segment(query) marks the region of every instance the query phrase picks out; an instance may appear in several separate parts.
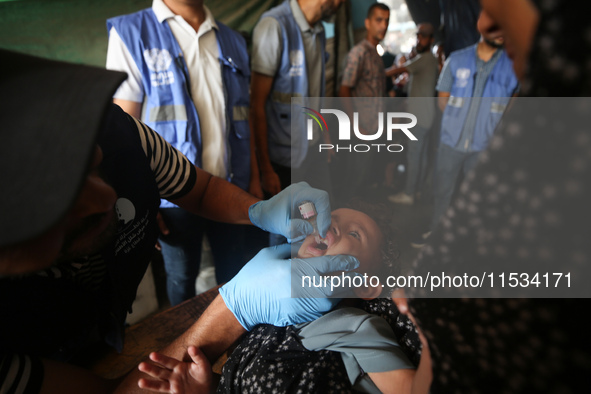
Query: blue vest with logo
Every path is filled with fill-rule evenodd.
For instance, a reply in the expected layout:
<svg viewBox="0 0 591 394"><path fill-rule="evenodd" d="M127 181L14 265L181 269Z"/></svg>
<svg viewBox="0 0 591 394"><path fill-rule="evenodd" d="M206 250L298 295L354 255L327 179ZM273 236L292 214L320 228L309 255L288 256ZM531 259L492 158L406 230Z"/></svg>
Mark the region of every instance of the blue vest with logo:
<svg viewBox="0 0 591 394"><path fill-rule="evenodd" d="M202 138L199 122L199 117L191 96L188 69L180 48L167 22L160 23L151 8L128 15L120 16L107 20L108 32L114 27L129 51L142 75L143 85L146 96L142 111L142 121L155 130L196 165L201 167L202 147ZM249 82L250 76L249 61L244 38L223 24L216 22L218 26L216 33L224 88L229 159L228 172L228 180L244 189L248 188L250 176L250 134L248 121L249 101ZM162 199L162 207L175 207L169 202Z"/></svg>
<svg viewBox="0 0 591 394"><path fill-rule="evenodd" d="M441 142L454 148L458 142L470 108L471 100L478 99L480 103L471 147L471 151L481 151L485 149L499 122L510 99L518 86L518 82L513 70L512 63L503 49L498 60L487 79L482 98L472 98L476 73L476 45L452 53L449 58L449 66L454 79L448 103L443 114L441 130Z"/></svg>
<svg viewBox="0 0 591 394"><path fill-rule="evenodd" d="M296 168L300 166L307 154L308 143L304 117L297 111L298 119L294 120L293 125L299 125L297 132L292 132L291 98L307 98L309 94L305 50L301 33L293 14L288 0L276 7L264 13L260 18L273 17L278 21L282 31L283 44L279 67L275 75L271 91L266 103L266 114L270 160L284 166ZM321 56L322 62L321 89L321 96L325 95L325 56ZM321 47L324 52L326 39L323 32L320 36Z"/></svg>

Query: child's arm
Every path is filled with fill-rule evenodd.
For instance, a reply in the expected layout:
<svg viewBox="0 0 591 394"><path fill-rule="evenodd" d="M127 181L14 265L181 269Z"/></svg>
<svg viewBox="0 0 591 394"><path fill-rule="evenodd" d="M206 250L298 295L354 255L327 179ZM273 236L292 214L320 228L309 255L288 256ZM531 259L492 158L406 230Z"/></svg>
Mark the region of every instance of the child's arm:
<svg viewBox="0 0 591 394"><path fill-rule="evenodd" d="M246 331L227 307L219 294L194 325L172 343L160 352L167 357L182 361L191 364L192 358L188 353L188 349L192 346L199 348L210 362L217 360L221 354L237 340ZM147 376L141 371L136 369L129 374L125 378L117 388L116 393L127 394L147 392L142 388L138 387L139 380Z"/></svg>
<svg viewBox="0 0 591 394"><path fill-rule="evenodd" d="M403 290L397 290L392 293L392 299L401 313L407 315L417 329L422 346L421 356L418 368L416 370L412 369L402 369L376 373L368 373L369 377L382 393L428 394L432 380L432 363L429 346L427 341L412 315L409 311L406 297Z"/></svg>
<svg viewBox="0 0 591 394"><path fill-rule="evenodd" d="M429 393L430 386L433 379L432 366L432 361L429 346L427 341L416 321L408 309L407 299L403 290L397 289L392 294L392 299L401 313L406 314L417 329L422 346L421 356L418 368L417 369L410 380L404 382L410 382L410 386L403 391L398 391L402 393L425 394ZM380 385L371 374L369 374L371 379L382 392L387 393L392 391L393 387L390 382L381 379L381 375L376 377L380 382ZM396 371L384 372L387 374Z"/></svg>
<svg viewBox="0 0 591 394"><path fill-rule="evenodd" d="M370 378L380 391L385 394L390 393L403 393L408 394L412 393L413 383L414 378L417 373L417 371L413 369L398 369L400 370L395 370L383 372L369 372L368 374Z"/></svg>
<svg viewBox="0 0 591 394"><path fill-rule="evenodd" d="M138 366L139 370L147 374L150 378L141 378L138 382L139 387L150 391L181 394L186 393L213 393L215 390L212 383L212 372L210 363L203 353L196 346L190 346L187 351L192 361L184 362L164 355L159 353L151 353L149 357L153 363L143 362Z"/></svg>
<svg viewBox="0 0 591 394"><path fill-rule="evenodd" d="M417 370L409 369L404 369L375 373L368 373L369 377L382 393L398 393L421 394L425 394L429 393L430 385L432 381L432 368L431 357L428 344L422 332L419 329L419 335L422 345L422 349L420 361ZM414 318L407 312L409 316L414 324Z"/></svg>

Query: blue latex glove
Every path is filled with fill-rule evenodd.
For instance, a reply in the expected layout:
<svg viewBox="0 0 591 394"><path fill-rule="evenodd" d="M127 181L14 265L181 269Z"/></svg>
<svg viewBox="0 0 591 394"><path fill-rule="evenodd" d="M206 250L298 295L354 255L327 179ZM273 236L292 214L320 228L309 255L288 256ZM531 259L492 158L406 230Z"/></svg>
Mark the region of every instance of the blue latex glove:
<svg viewBox="0 0 591 394"><path fill-rule="evenodd" d="M353 295L353 290L349 288L337 287L332 291L330 287L301 287L301 277L304 275L317 278L315 283L319 283L319 277L332 272L354 270L360 265L354 256L325 256L306 259L289 259L291 246L287 244L263 249L249 262L241 270L234 278L220 289L220 293L226 305L245 329L250 331L257 324L271 324L277 326L286 326L315 320L331 309L340 301L340 297L348 297ZM292 298L292 281L297 294L298 298ZM345 275L355 276L354 272L346 272Z"/></svg>
<svg viewBox="0 0 591 394"><path fill-rule="evenodd" d="M298 206L304 201L310 201L314 203L317 211L317 225L321 237L325 237L331 222L331 213L328 193L321 190L312 188L305 182L296 183L291 185L279 193L268 200L260 201L252 205L249 209L249 217L252 223L262 229L269 232L285 236L289 242L295 242L301 240L313 232L313 228L311 224L300 218ZM292 213L297 212L298 216L292 219Z"/></svg>

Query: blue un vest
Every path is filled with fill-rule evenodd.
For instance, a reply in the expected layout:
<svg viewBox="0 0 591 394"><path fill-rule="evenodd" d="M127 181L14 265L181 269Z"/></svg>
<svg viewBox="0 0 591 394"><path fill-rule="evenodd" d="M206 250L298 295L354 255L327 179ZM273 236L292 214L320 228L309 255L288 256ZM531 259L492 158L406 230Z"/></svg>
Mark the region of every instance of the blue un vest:
<svg viewBox="0 0 591 394"><path fill-rule="evenodd" d="M56 275L53 269L46 270L44 275L34 274L16 278L0 278L0 308L3 320L0 341L0 351L19 352L66 361L96 341L103 341L121 351L126 316L135 298L137 289L151 259L158 234L158 228L156 220L160 199L155 177L143 149L134 121L117 106L113 105L103 134L98 142L103 152L103 161L100 168L105 178L118 193L117 210L120 220L114 239L100 252L106 267L105 278L94 291L70 278L67 273Z"/></svg>
<svg viewBox="0 0 591 394"><path fill-rule="evenodd" d="M513 70L512 63L503 49L497 62L493 68L486 82L483 97L476 99L481 100L478 110L478 114L471 147L472 151L482 151L486 148L491 137L502 116L510 98L517 88L518 82ZM467 117L473 93L476 68L476 45L451 53L449 60L449 66L454 79L449 100L443 115L441 130L441 142L451 147L455 147L461 135L462 129Z"/></svg>
<svg viewBox="0 0 591 394"><path fill-rule="evenodd" d="M291 99L308 97L308 79L304 46L302 36L289 4L288 0L280 5L264 13L260 18L273 17L278 21L282 31L283 43L279 67L275 75L271 91L266 103L266 118L267 122L269 154L271 161L284 166L298 168L306 156L308 145L304 119L294 121L294 124L301 124L301 130L292 133ZM325 96L325 77L324 72L325 56L322 56L321 96ZM321 49L325 48L325 36L323 32L320 36Z"/></svg>
<svg viewBox="0 0 591 394"><path fill-rule="evenodd" d="M107 21L108 32L114 27L127 47L142 75L144 91L146 96L142 112L142 121L155 130L196 165L201 167L202 145L199 116L191 98L188 69L180 48L167 22L159 23L151 7L133 14L116 17ZM249 99L249 81L250 75L248 55L243 37L217 21L218 28L216 35L218 45L226 105L226 117L229 159L228 167L229 181L244 189L248 188L250 176L250 134L248 121ZM175 207L169 201L162 200L162 207Z"/></svg>

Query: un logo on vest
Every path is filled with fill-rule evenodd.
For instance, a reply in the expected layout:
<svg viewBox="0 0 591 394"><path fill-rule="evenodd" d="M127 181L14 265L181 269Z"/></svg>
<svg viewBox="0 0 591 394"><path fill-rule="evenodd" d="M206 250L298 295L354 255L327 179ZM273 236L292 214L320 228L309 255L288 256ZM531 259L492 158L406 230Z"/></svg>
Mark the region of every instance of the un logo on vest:
<svg viewBox="0 0 591 394"><path fill-rule="evenodd" d="M292 67L301 66L303 65L304 56L302 50L293 50L289 52L290 64Z"/></svg>
<svg viewBox="0 0 591 394"><path fill-rule="evenodd" d="M144 51L143 55L149 69L156 72L160 71L164 71L168 69L172 61L172 57L169 52L165 49L154 48L152 49L148 49Z"/></svg>
<svg viewBox="0 0 591 394"><path fill-rule="evenodd" d="M303 75L303 69L304 55L302 50L293 50L289 52L290 66L289 75L292 77L299 77Z"/></svg>
<svg viewBox="0 0 591 394"><path fill-rule="evenodd" d="M456 75L457 81L456 83L458 87L463 87L467 86L469 77L471 73L470 69L466 68L460 68L456 70Z"/></svg>

